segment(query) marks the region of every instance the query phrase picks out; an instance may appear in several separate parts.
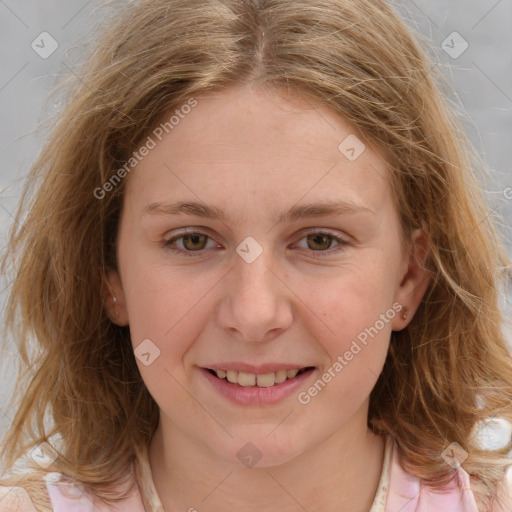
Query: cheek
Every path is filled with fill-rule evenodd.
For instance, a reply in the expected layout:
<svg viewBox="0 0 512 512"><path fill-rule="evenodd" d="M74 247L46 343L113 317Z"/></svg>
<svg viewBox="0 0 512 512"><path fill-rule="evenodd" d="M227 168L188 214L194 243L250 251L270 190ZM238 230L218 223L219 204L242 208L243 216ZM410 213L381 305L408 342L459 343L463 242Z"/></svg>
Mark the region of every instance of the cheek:
<svg viewBox="0 0 512 512"><path fill-rule="evenodd" d="M313 408L322 404L343 402L343 415L355 412L367 398L374 386L381 371L388 353L392 321L397 313L393 307L395 288L395 284L383 264L371 265L369 260L361 259L361 263L340 269L337 277L324 282L320 287L317 281L297 281L294 286L303 288L297 293L307 298L299 314L313 337L326 354L325 362L321 365L319 378L313 388L307 389L301 403L316 402ZM340 413L339 409L331 412L336 418Z"/></svg>
<svg viewBox="0 0 512 512"><path fill-rule="evenodd" d="M337 294L325 295L317 301L312 296L309 307L304 306L303 317L308 323L308 330L314 334L316 341L326 354L319 369L319 373L316 380L298 396L298 400L312 416L324 417L327 430L345 421L358 411L368 398L381 372L387 356L392 328L391 323L396 313L386 293L379 297L345 289ZM321 314L312 314L314 303Z"/></svg>
<svg viewBox="0 0 512 512"><path fill-rule="evenodd" d="M145 366L141 360L137 359L140 373L148 389L163 409L179 404L179 408L186 407L189 399L182 386L188 381L192 368L197 361L197 343L214 314L215 297L222 284L222 274L214 272L197 272L191 266L187 268L181 267L171 268L167 265L158 264L148 265L148 259L141 258L139 265L135 260L131 267L131 279L127 279L126 289L131 338L133 347L137 356L138 347L147 339L151 340L151 346L158 356L150 366Z"/></svg>
<svg viewBox="0 0 512 512"><path fill-rule="evenodd" d="M133 281L128 305L130 321L130 333L138 367L143 381L160 408L171 414L177 411L185 417L193 412L194 404L185 388L188 377L187 373L188 369L184 363L196 339L200 337L206 319L211 312L205 292L212 287L206 287L203 279L202 287L192 279L178 281L170 278L168 269L153 269L146 273L140 272L137 278ZM151 352L151 363L146 365L143 357L136 357L144 343L148 347L143 353Z"/></svg>
<svg viewBox="0 0 512 512"><path fill-rule="evenodd" d="M359 338L364 342L364 333L370 329L374 336L389 338L391 331L391 321L395 313L392 307L395 293L395 284L383 268L362 264L340 269L338 275L320 283L314 279L306 280L302 279L293 284L299 296L308 298L303 305L302 317L308 319L310 332L316 337L321 336L324 341L324 345L332 359L343 351L348 350L352 340ZM379 332L375 333L374 326Z"/></svg>

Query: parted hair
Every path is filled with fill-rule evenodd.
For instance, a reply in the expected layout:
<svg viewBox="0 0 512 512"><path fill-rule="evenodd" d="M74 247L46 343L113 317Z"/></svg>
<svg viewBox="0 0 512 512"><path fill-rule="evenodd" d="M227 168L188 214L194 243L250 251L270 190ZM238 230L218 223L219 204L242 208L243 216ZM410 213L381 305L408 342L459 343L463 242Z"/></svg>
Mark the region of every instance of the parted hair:
<svg viewBox="0 0 512 512"><path fill-rule="evenodd" d="M114 325L107 313L104 294L109 269L116 269L116 236L127 176L99 198L96 192L123 166L164 113L172 112L191 99L241 83L296 92L327 107L350 122L360 137L380 150L385 157L404 240L420 227L430 243L426 265L432 280L416 315L404 331L393 332L386 364L371 394L368 423L375 433L390 434L399 446L403 468L429 485L444 486L456 473L440 455L454 441L469 453L462 467L472 476L472 486L482 511L490 509L509 461L510 444L498 450L484 450L474 435L483 420L498 417L512 421L512 362L503 333L504 318L499 303L499 290L508 277L509 262L478 180L481 164L464 131L457 110L444 92L438 67L388 0L144 0L115 3L102 34L84 62L63 85L70 91L50 135L28 176L2 264L3 271L14 275L5 315L6 333L14 339L21 355L13 422L4 439L0 454L6 473L0 484L21 481L13 468L33 448L45 441L52 445L60 455L47 470L65 473L107 502L115 502L128 494L111 490L123 480L127 467L138 458L138 447L149 443L158 423L159 410L140 377L127 328ZM45 471L27 458L31 470L21 480L39 510L50 510L41 479Z"/></svg>

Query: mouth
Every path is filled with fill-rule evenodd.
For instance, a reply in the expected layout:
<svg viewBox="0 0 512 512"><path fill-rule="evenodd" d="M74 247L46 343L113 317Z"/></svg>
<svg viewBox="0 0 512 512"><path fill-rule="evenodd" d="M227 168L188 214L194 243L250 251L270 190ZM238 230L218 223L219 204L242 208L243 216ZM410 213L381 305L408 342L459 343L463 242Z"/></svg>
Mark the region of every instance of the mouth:
<svg viewBox="0 0 512 512"><path fill-rule="evenodd" d="M243 371L205 368L209 373L221 381L236 386L249 388L253 387L258 388L268 388L277 387L284 384L289 381L293 381L303 374L313 372L315 368L314 366L291 369L283 369L271 372L257 374Z"/></svg>

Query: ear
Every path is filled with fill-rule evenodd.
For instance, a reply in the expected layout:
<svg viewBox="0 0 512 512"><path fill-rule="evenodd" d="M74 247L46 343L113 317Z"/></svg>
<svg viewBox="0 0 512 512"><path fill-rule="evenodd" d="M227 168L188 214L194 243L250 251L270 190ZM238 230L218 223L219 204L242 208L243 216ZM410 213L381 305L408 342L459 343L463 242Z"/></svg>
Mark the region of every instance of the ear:
<svg viewBox="0 0 512 512"><path fill-rule="evenodd" d="M423 231L419 229L413 232L412 239L409 246L408 262L404 265L404 269L399 287L396 292L395 301L402 305L402 309L399 314L394 317L392 324L393 331L399 331L407 327L417 310L428 288L431 281L431 275L424 266L428 253L428 241L427 237Z"/></svg>
<svg viewBox="0 0 512 512"><path fill-rule="evenodd" d="M113 323L119 326L125 326L129 325L127 308L123 289L120 277L118 272L112 269L109 269L107 275L107 281L104 285L102 292L103 292L104 301L108 316Z"/></svg>

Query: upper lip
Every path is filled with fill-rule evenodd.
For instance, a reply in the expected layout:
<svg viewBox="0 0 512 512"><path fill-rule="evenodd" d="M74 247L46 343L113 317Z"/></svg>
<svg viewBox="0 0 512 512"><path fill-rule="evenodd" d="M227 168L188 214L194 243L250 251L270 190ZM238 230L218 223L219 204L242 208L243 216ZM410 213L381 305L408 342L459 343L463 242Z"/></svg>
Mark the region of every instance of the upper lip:
<svg viewBox="0 0 512 512"><path fill-rule="evenodd" d="M277 372L277 371L282 370L302 369L303 368L312 367L312 365L303 364L277 363L267 363L259 365L249 364L241 362L226 362L224 363L214 364L203 367L205 368L215 370L223 370L227 371L231 370L236 371L241 371L258 375Z"/></svg>

